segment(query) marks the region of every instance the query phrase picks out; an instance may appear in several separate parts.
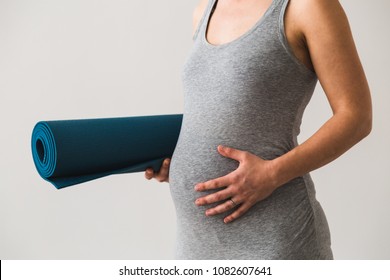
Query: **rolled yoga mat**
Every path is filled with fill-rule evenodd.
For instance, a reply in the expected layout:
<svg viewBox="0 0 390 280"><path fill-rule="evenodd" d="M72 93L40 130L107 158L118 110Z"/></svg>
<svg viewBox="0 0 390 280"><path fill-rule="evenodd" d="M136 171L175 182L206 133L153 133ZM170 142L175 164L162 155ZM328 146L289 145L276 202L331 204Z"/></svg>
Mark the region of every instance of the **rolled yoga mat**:
<svg viewBox="0 0 390 280"><path fill-rule="evenodd" d="M113 174L141 172L150 167L158 172L164 159L172 156L181 129L182 115L157 115L155 116L145 116L114 118L74 120L42 121L36 124L32 133L32 155L37 170L41 177L51 183L58 189L74 185Z"/></svg>

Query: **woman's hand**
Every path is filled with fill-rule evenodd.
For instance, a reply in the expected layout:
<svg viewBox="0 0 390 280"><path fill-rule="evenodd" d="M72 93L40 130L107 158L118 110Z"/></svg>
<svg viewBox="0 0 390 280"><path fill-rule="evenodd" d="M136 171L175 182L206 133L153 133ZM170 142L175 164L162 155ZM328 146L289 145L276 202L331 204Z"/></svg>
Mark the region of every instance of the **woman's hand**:
<svg viewBox="0 0 390 280"><path fill-rule="evenodd" d="M155 173L152 168L147 168L145 172L145 178L149 180L150 180L153 178L160 182L169 182L169 172L170 160L171 159L167 158L163 161L163 163L159 171L160 172Z"/></svg>
<svg viewBox="0 0 390 280"><path fill-rule="evenodd" d="M219 191L199 198L195 202L196 206L205 205L229 199L213 208L207 209L206 216L216 215L237 207L236 211L224 218L224 222L228 223L233 221L241 216L246 212L256 203L268 197L278 186L272 176L272 162L264 160L257 156L248 152L218 145L218 151L222 156L239 161L239 167L232 172L224 176L202 183L198 183L195 187L195 191L201 191L227 187Z"/></svg>

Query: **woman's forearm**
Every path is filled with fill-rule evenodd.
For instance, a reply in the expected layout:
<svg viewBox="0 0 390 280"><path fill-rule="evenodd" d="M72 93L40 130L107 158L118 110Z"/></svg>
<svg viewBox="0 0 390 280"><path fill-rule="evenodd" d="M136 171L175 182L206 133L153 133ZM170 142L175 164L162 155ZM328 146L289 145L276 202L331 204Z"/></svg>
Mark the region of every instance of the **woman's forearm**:
<svg viewBox="0 0 390 280"><path fill-rule="evenodd" d="M298 177L327 164L337 158L370 133L372 120L371 112L360 112L362 113L344 111L336 113L314 134L310 138L287 153L271 161L271 167L272 177L275 181L275 185L280 186L294 178Z"/></svg>

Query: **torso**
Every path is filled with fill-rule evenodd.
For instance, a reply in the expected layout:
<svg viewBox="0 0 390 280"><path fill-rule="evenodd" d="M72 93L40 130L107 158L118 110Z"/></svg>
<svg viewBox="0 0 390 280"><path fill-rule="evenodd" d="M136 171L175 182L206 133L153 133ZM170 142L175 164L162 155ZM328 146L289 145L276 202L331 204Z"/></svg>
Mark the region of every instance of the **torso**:
<svg viewBox="0 0 390 280"><path fill-rule="evenodd" d="M204 213L206 209L215 205L197 207L194 203L195 199L215 191L198 192L194 191L195 184L223 176L238 168L238 162L221 156L217 151L217 145L224 145L249 152L264 159L271 160L284 154L297 146L297 137L304 108L309 101L317 82L317 76L293 55L283 32L282 21L288 0L273 0L272 5L262 7L267 11L262 19L250 16L244 20L244 24L233 33L225 31L216 36L218 25L212 22L211 10L217 0L210 0L200 14L200 24L193 37L194 43L182 68L182 79L184 99L183 121L178 141L171 159L169 174L170 188L177 215L176 258L185 259L316 259L331 258L329 231L324 214L315 197L314 186L308 175L294 179L278 189L265 200L257 203L242 217L227 225L223 223L223 217L229 213L206 217ZM207 23L211 23L210 31L206 37Z"/></svg>

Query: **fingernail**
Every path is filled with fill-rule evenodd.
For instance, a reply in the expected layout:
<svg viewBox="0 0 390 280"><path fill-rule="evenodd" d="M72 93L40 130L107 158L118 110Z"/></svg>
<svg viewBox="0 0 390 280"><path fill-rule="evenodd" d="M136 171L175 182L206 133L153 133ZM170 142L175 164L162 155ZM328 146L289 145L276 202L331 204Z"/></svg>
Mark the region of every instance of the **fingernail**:
<svg viewBox="0 0 390 280"><path fill-rule="evenodd" d="M200 201L197 199L195 202L195 204L199 206L200 205Z"/></svg>
<svg viewBox="0 0 390 280"><path fill-rule="evenodd" d="M197 184L194 188L197 192L199 188Z"/></svg>

